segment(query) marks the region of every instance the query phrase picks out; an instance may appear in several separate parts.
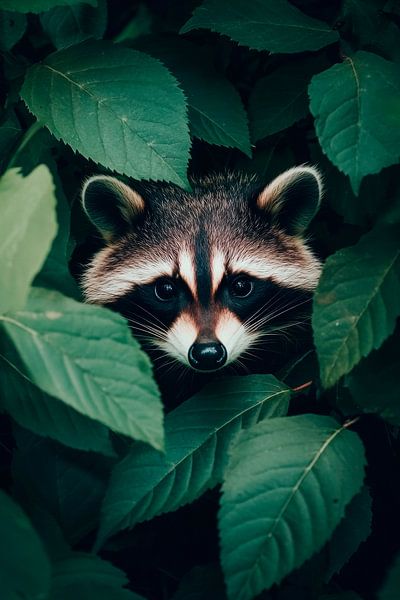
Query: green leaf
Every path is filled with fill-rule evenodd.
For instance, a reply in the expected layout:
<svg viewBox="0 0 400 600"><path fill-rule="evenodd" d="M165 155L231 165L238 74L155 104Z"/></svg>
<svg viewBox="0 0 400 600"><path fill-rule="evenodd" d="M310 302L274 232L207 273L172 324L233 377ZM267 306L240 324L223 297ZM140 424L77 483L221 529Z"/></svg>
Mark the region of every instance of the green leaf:
<svg viewBox="0 0 400 600"><path fill-rule="evenodd" d="M255 0L250 3L245 0L232 0L228 4L222 0L206 0L194 11L193 15L183 27L180 33L185 33L194 29L203 28L225 35L242 45L258 50L268 50L275 53L287 53L300 52L308 50L317 50L338 40L338 33L329 28L327 24L307 16L285 0L274 0L274 2L265 2L261 0Z"/></svg>
<svg viewBox="0 0 400 600"><path fill-rule="evenodd" d="M342 249L327 259L314 299L313 322L314 337L320 365L321 379L324 387L330 387L342 376L347 373L364 357L373 349L377 349L394 330L396 320L400 312L398 298L400 294L400 254L399 231L396 227L376 228L366 235L354 246Z"/></svg>
<svg viewBox="0 0 400 600"><path fill-rule="evenodd" d="M21 95L30 109L55 137L70 145L72 149L110 169L137 179L167 180L182 185L187 185L186 174L190 145L184 96L175 79L163 65L153 58L142 53L103 41L87 41L49 55L43 63L33 65L27 72Z"/></svg>
<svg viewBox="0 0 400 600"><path fill-rule="evenodd" d="M0 128L0 170L1 174L8 164L9 156L14 147L21 135L22 129L14 110L12 109L4 113Z"/></svg>
<svg viewBox="0 0 400 600"><path fill-rule="evenodd" d="M3 327L19 355L21 363L20 370L36 386L48 394L62 401L82 414L99 421L116 431L148 443L161 450L163 444L162 409L158 389L153 379L150 361L133 338L124 319L104 308L79 303L58 293L39 289L33 289L26 309L3 318Z"/></svg>
<svg viewBox="0 0 400 600"><path fill-rule="evenodd" d="M343 516L347 504L360 489L363 481L365 459L362 445L358 436L328 417L313 414L267 420L240 434L232 451L223 486L219 523L221 542L221 559L228 591L228 597L237 600L249 600L281 579L308 559L327 541Z"/></svg>
<svg viewBox="0 0 400 600"><path fill-rule="evenodd" d="M12 363L9 359L12 350L5 351L4 345L6 340L0 342L0 412L4 411L11 415L20 425L42 436L49 437L71 447L82 450L91 450L111 456L115 455L109 436L109 432L107 428L97 421L85 417L56 398L52 397L45 393L28 379L15 365L19 360L14 358ZM6 353L8 359L3 358Z"/></svg>
<svg viewBox="0 0 400 600"><path fill-rule="evenodd" d="M21 38L25 32L27 23L25 15L13 12L5 11L0 11L0 50L5 51L10 50Z"/></svg>
<svg viewBox="0 0 400 600"><path fill-rule="evenodd" d="M37 516L37 510L45 511L54 518L68 543L74 544L78 542L98 525L101 503L109 476L110 461L102 456L91 453L84 453L72 450L19 428L13 428L18 448L13 454L12 472L15 492L18 499L32 518Z"/></svg>
<svg viewBox="0 0 400 600"><path fill-rule="evenodd" d="M228 378L214 383L167 415L165 420L166 454L162 455L142 445L135 446L122 462L114 469L102 509L102 521L99 534L99 545L108 536L120 530L165 512L170 512L194 500L207 490L221 481L227 458L228 446L237 432L260 420L278 415L286 414L290 390L270 375L253 376Z"/></svg>
<svg viewBox="0 0 400 600"><path fill-rule="evenodd" d="M358 192L362 178L366 175L380 172L382 168L397 163L400 155L400 71L398 66L374 54L361 51L313 77L309 88L310 102L310 109L315 118L315 126L322 149L331 161L350 178L354 193Z"/></svg>
<svg viewBox="0 0 400 600"><path fill-rule="evenodd" d="M34 277L44 262L56 233L54 185L49 170L42 164L24 179L15 168L10 170L0 179L0 209L1 213L0 232L0 253L2 257L2 262L0 268L0 289L8 291L0 295L0 314L13 310L17 310L23 307L26 301L30 285Z"/></svg>
<svg viewBox="0 0 400 600"><path fill-rule="evenodd" d="M272 73L260 79L256 84L250 97L249 106L249 117L253 143L289 127L299 120L307 116L308 112L308 100L307 89L312 76L318 69L316 61L309 59L277 67Z"/></svg>
<svg viewBox="0 0 400 600"><path fill-rule="evenodd" d="M76 552L54 564L51 592L49 600L95 600L145 600L142 596L123 588L129 581L124 573L110 563L92 554L85 554Z"/></svg>
<svg viewBox="0 0 400 600"><path fill-rule="evenodd" d="M378 594L378 600L398 600L399 595L400 583L400 555L397 555L389 571L382 587Z"/></svg>
<svg viewBox="0 0 400 600"><path fill-rule="evenodd" d="M99 0L99 4L97 7L86 4L80 4L68 6L58 6L44 13L39 17L44 30L50 38L53 44L57 49L64 48L91 38L99 39L103 36L107 23L107 8L105 0Z"/></svg>
<svg viewBox="0 0 400 600"><path fill-rule="evenodd" d="M391 424L400 425L399 380L400 365L399 346L399 335L392 335L379 350L373 352L366 358L360 362L346 379L346 383L351 393L353 399L361 410L367 413L376 413Z"/></svg>
<svg viewBox="0 0 400 600"><path fill-rule="evenodd" d="M251 153L247 116L238 93L230 82L215 70L206 51L183 39L157 36L138 42L138 49L146 52L159 59L167 66L180 82L187 99L189 114L190 127L192 135L209 143L226 147L238 148L250 157Z"/></svg>
<svg viewBox="0 0 400 600"><path fill-rule="evenodd" d="M97 6L97 0L0 0L0 10L5 10L16 11L24 13L39 13L50 9L56 6L65 5L74 5L82 3L89 4L93 6Z"/></svg>
<svg viewBox="0 0 400 600"><path fill-rule="evenodd" d="M23 598L30 600L41 600L47 597L50 587L50 565L42 543L22 509L0 489L0 537L2 549L0 556L0 586L2 597L6 600L17 600Z"/></svg>
<svg viewBox="0 0 400 600"><path fill-rule="evenodd" d="M363 487L361 491L356 495L353 498L346 508L345 516L339 524L328 544L329 560L325 578L328 582L334 574L340 571L358 549L360 545L368 538L371 532L372 516L372 500L367 487Z"/></svg>

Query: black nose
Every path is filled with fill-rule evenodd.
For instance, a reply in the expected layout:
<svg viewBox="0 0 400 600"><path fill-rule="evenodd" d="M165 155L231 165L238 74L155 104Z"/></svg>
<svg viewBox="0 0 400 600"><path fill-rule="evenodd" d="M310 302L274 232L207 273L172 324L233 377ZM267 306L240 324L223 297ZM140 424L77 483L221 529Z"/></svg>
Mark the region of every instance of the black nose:
<svg viewBox="0 0 400 600"><path fill-rule="evenodd" d="M194 343L189 350L188 357L190 365L195 369L205 371L215 370L223 366L227 359L227 353L224 345L217 342L211 342L209 343Z"/></svg>

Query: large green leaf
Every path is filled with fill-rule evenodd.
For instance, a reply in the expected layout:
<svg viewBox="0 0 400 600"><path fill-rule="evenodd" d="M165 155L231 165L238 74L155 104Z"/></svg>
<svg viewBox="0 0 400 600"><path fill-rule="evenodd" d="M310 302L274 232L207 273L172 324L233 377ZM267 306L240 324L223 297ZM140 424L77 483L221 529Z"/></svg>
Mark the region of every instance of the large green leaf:
<svg viewBox="0 0 400 600"><path fill-rule="evenodd" d="M93 6L97 6L97 0L0 0L0 10L18 11L24 13L32 12L33 13L39 13L50 9L56 6L65 5L74 5L82 3L89 4Z"/></svg>
<svg viewBox="0 0 400 600"><path fill-rule="evenodd" d="M313 74L319 70L320 61L308 59L303 61L280 66L271 73L257 82L250 97L249 110L250 128L254 142L280 131L290 126L307 115L309 110L308 106L309 102L307 93L308 85Z"/></svg>
<svg viewBox="0 0 400 600"><path fill-rule="evenodd" d="M124 319L104 308L79 303L58 293L34 288L25 311L12 313L1 319L4 329L19 355L20 361L17 368L38 387L48 394L63 401L82 414L97 420L116 431L146 442L158 449L163 447L162 409L158 389L153 379L150 361L133 338Z"/></svg>
<svg viewBox="0 0 400 600"><path fill-rule="evenodd" d="M102 509L102 521L99 536L99 544L109 535L141 521L147 520L163 512L170 512L200 496L204 491L220 482L227 459L228 446L238 431L249 426L262 419L286 414L290 392L289 388L269 375L226 378L214 383L167 415L165 423L166 441L166 454L162 455L143 445L137 445L114 470Z"/></svg>
<svg viewBox="0 0 400 600"><path fill-rule="evenodd" d="M129 583L126 575L110 563L92 554L86 554L76 552L54 564L50 600L93 600L143 600L145 598L123 587Z"/></svg>
<svg viewBox="0 0 400 600"><path fill-rule="evenodd" d="M43 28L57 49L63 48L83 41L90 38L100 39L103 35L107 24L107 8L105 0L99 0L98 6L92 6L83 3L75 5L65 6L58 6L44 13L39 17Z"/></svg>
<svg viewBox="0 0 400 600"><path fill-rule="evenodd" d="M57 139L61 139L84 156L120 173L139 179L165 179L185 186L190 143L188 129L185 98L175 79L159 61L145 54L103 41L87 41L57 52L47 57L45 61L34 65L28 70L21 94L29 108Z"/></svg>
<svg viewBox="0 0 400 600"><path fill-rule="evenodd" d="M353 498L346 508L345 516L339 524L334 533L328 545L328 564L325 577L328 582L334 574L340 571L371 533L372 515L372 499L367 487L363 487L361 491L356 495Z"/></svg>
<svg viewBox="0 0 400 600"><path fill-rule="evenodd" d="M99 422L84 416L56 398L49 396L27 378L15 365L17 359L10 360L11 348L6 352L4 346L6 339L0 343L0 410L8 413L22 426L42 436L49 437L74 448L82 450L91 450L112 456L114 452L109 436L109 430ZM8 355L8 359L3 358L6 353Z"/></svg>
<svg viewBox="0 0 400 600"><path fill-rule="evenodd" d="M263 421L238 436L225 476L219 519L221 542L221 557L229 598L237 600L249 600L281 579L318 551L329 538L343 516L346 506L363 484L365 457L359 437L329 417L313 415L302 415Z"/></svg>
<svg viewBox="0 0 400 600"><path fill-rule="evenodd" d="M41 541L32 526L29 520L21 508L0 489L0 542L2 550L0 554L0 583L1 597L5 600L18 600L22 598L29 600L41 600L47 597L50 587L50 564Z"/></svg>
<svg viewBox="0 0 400 600"><path fill-rule="evenodd" d="M387 421L395 425L400 425L399 378L400 368L399 335L392 335L379 350L371 352L369 356L360 362L346 379L346 383L350 390L353 399L359 408L365 412L378 414Z"/></svg>
<svg viewBox="0 0 400 600"><path fill-rule="evenodd" d="M399 229L395 227L376 228L366 235L354 246L341 250L327 259L314 299L313 322L314 337L320 365L322 383L326 387L330 387L343 375L347 373L364 357L372 350L378 348L382 343L394 330L396 319L400 313L400 252Z"/></svg>
<svg viewBox="0 0 400 600"><path fill-rule="evenodd" d="M296 8L286 0L274 0L274 2L266 2L262 0L254 0L250 3L245 0L232 0L228 3L221 0L206 0L194 11L193 15L181 30L182 34L194 29L203 28L229 36L233 40L242 45L259 50L268 50L275 53L287 53L300 52L308 50L317 50L338 40L338 34L325 23L309 17Z"/></svg>
<svg viewBox="0 0 400 600"><path fill-rule="evenodd" d="M399 596L400 584L400 554L395 559L387 575L383 585L378 595L378 600L398 600Z"/></svg>
<svg viewBox="0 0 400 600"><path fill-rule="evenodd" d="M344 61L313 77L309 90L311 111L315 118L315 127L323 150L334 164L350 178L353 190L357 194L362 178L366 175L380 172L382 168L397 163L400 155L400 72L398 66L372 53L361 51L350 57L346 57Z"/></svg>
<svg viewBox="0 0 400 600"><path fill-rule="evenodd" d="M189 113L190 128L192 135L211 144L238 148L250 157L251 151L247 118L242 102L238 93L230 82L215 70L206 51L185 40L159 36L139 41L138 48L158 58L167 66L180 82L187 98Z"/></svg>
<svg viewBox="0 0 400 600"><path fill-rule="evenodd" d="M57 230L55 215L55 205L54 188L51 176L46 166L40 165L28 177L22 177L16 169L9 170L0 180L0 254L2 258L0 269L0 315L10 310L18 310L24 306L32 280L42 265L49 251Z"/></svg>

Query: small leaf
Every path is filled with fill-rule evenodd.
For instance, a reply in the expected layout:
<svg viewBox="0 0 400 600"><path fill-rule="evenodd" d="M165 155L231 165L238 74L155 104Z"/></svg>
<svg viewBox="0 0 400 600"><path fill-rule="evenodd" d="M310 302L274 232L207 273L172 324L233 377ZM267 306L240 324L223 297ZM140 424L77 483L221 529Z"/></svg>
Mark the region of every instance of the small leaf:
<svg viewBox="0 0 400 600"><path fill-rule="evenodd" d="M187 185L186 174L190 144L187 121L185 99L174 78L160 62L145 54L103 41L87 41L77 45L61 50L47 57L43 63L33 65L27 72L21 95L30 109L55 137L70 145L72 149L110 169L137 179L166 180L182 185Z"/></svg>
<svg viewBox="0 0 400 600"><path fill-rule="evenodd" d="M42 438L20 428L14 428L18 448L13 455L12 471L15 493L29 515L37 507L45 511L55 519L67 541L72 544L77 543L98 525L101 503L109 476L109 460L99 455L71 450L54 442Z"/></svg>
<svg viewBox="0 0 400 600"><path fill-rule="evenodd" d="M377 596L379 600L398 600L399 596L400 582L400 554L395 559L389 571L382 587Z"/></svg>
<svg viewBox="0 0 400 600"><path fill-rule="evenodd" d="M371 532L372 514L372 500L367 487L363 487L361 491L356 495L353 498L346 508L345 516L339 524L334 533L328 545L329 557L329 562L325 578L328 582L334 574L340 571L358 549L360 545L368 538Z"/></svg>
<svg viewBox="0 0 400 600"><path fill-rule="evenodd" d="M23 307L26 301L30 285L34 277L42 265L49 251L57 230L55 215L55 206L54 187L50 173L46 166L41 165L25 178L20 175L16 169L9 170L0 180L0 209L1 213L0 230L0 254L2 258L0 269L0 289L4 290L0 297L0 315L10 310L17 310Z"/></svg>
<svg viewBox="0 0 400 600"><path fill-rule="evenodd" d="M93 6L97 6L97 0L0 0L0 10L5 10L16 11L24 13L39 13L50 9L56 6L65 5L74 5L82 3L89 4Z"/></svg>
<svg viewBox="0 0 400 600"><path fill-rule="evenodd" d="M139 50L146 52L159 59L169 68L181 84L188 102L190 128L192 135L209 143L230 148L237 148L251 157L251 150L247 117L239 94L230 82L215 70L206 51L187 41L179 38L154 36L140 40L137 45Z"/></svg>
<svg viewBox="0 0 400 600"><path fill-rule="evenodd" d="M95 555L76 552L54 564L51 592L49 600L104 600L145 600L141 596L123 587L128 584L128 579L122 571L106 561Z"/></svg>
<svg viewBox="0 0 400 600"><path fill-rule="evenodd" d="M44 30L50 38L53 44L57 49L64 48L71 45L76 44L90 38L100 39L103 35L107 24L107 8L105 0L98 0L98 6L96 7L84 3L70 6L58 6L40 15L40 20Z"/></svg>
<svg viewBox="0 0 400 600"><path fill-rule="evenodd" d="M250 3L245 0L232 0L228 4L222 0L206 0L194 11L193 15L183 27L180 33L185 33L194 29L203 28L228 36L239 44L258 50L268 50L275 53L287 53L300 52L308 50L317 50L338 40L338 33L329 28L327 24L307 16L296 8L286 0L276 0L272 2L254 1Z"/></svg>
<svg viewBox="0 0 400 600"><path fill-rule="evenodd" d="M136 445L120 464L114 469L102 510L102 520L99 536L99 545L108 535L165 512L170 512L194 500L207 490L221 481L227 458L228 446L237 432L260 420L278 415L286 414L290 390L270 375L260 375L226 379L214 383L167 415L165 420L166 442L166 454L162 455L142 445Z"/></svg>
<svg viewBox="0 0 400 600"><path fill-rule="evenodd" d="M0 50L5 51L10 50L21 38L25 32L27 23L25 15L13 12L5 11L0 11Z"/></svg>
<svg viewBox="0 0 400 600"><path fill-rule="evenodd" d="M379 350L371 352L369 356L360 362L346 379L346 383L357 406L366 413L376 413L391 424L400 425L399 380L400 367L399 344L399 335L392 335Z"/></svg>
<svg viewBox="0 0 400 600"><path fill-rule="evenodd" d="M308 115L308 98L307 91L312 75L318 71L318 62L308 59L304 61L280 66L270 74L260 79L256 84L250 98L249 110L250 126L254 143L268 136L287 128Z"/></svg>
<svg viewBox="0 0 400 600"><path fill-rule="evenodd" d="M161 450L163 444L162 409L158 389L153 379L150 361L133 338L124 319L104 308L79 303L58 293L34 288L25 311L13 313L2 319L4 329L19 355L20 363L17 367L33 384L48 394L64 402L82 414L99 421L113 430L146 442Z"/></svg>
<svg viewBox="0 0 400 600"><path fill-rule="evenodd" d="M309 89L310 101L310 109L315 118L316 131L323 150L328 157L340 170L349 175L354 193L358 192L362 178L366 175L380 172L382 168L397 163L400 155L400 73L398 66L374 54L361 51L313 77Z"/></svg>
<svg viewBox="0 0 400 600"><path fill-rule="evenodd" d="M0 489L0 537L2 549L0 556L0 570L1 592L3 600L15 600L22 598L37 600L47 597L50 587L50 564L41 541L24 512L13 500Z"/></svg>
<svg viewBox="0 0 400 600"><path fill-rule="evenodd" d="M343 517L346 505L360 489L363 481L365 459L362 445L359 437L329 417L313 415L303 415L267 420L240 434L232 451L224 482L219 521L221 540L221 559L228 591L228 597L237 600L249 600L265 589L269 588L302 564L323 546Z"/></svg>
<svg viewBox="0 0 400 600"><path fill-rule="evenodd" d="M327 259L314 299L313 322L314 337L320 365L321 377L324 387L330 387L342 376L347 373L364 357L372 350L378 348L393 331L400 309L398 298L400 294L400 254L399 233L396 227L376 228L366 235L354 246L341 250Z"/></svg>

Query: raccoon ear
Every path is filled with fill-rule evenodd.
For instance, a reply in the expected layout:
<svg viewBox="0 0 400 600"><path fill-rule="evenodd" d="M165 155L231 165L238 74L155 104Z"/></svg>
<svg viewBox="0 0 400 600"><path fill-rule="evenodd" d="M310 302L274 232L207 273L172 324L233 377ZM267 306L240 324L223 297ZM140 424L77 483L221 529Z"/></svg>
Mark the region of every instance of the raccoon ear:
<svg viewBox="0 0 400 600"><path fill-rule="evenodd" d="M125 184L113 177L109 176L93 176L87 180L82 189L82 204L87 216L108 242L125 231L134 223L145 208L145 204L141 195Z"/></svg>
<svg viewBox="0 0 400 600"><path fill-rule="evenodd" d="M317 169L313 167L302 166L289 169L276 178L262 190L257 199L257 207L268 212L274 221L275 221L291 235L299 235L304 232L319 208L323 190L322 179Z"/></svg>

